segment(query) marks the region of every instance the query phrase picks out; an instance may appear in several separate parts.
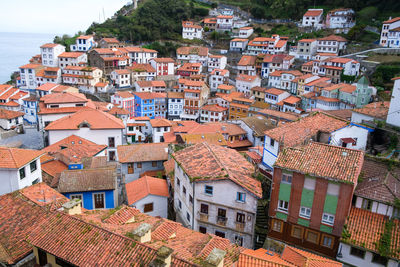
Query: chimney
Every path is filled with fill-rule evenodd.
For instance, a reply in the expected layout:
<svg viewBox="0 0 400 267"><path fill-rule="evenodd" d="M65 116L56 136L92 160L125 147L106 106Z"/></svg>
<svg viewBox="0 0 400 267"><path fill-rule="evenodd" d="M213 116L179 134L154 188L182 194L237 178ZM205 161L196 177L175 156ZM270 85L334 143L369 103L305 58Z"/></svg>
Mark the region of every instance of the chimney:
<svg viewBox="0 0 400 267"><path fill-rule="evenodd" d="M208 256L204 264L205 267L223 267L224 263L224 258L226 254L227 253L223 250L216 248L214 248Z"/></svg>
<svg viewBox="0 0 400 267"><path fill-rule="evenodd" d="M74 199L70 201L63 204L62 206L65 212L70 215L81 214L81 202L83 202L79 199Z"/></svg>
<svg viewBox="0 0 400 267"><path fill-rule="evenodd" d="M149 265L149 267L170 267L171 265L171 261L173 250L170 248L165 246L161 246L157 251L156 253L156 257Z"/></svg>
<svg viewBox="0 0 400 267"><path fill-rule="evenodd" d="M137 228L132 232L134 240L135 240L141 243L145 243L151 241L151 225L147 223L144 223L140 224L138 228Z"/></svg>

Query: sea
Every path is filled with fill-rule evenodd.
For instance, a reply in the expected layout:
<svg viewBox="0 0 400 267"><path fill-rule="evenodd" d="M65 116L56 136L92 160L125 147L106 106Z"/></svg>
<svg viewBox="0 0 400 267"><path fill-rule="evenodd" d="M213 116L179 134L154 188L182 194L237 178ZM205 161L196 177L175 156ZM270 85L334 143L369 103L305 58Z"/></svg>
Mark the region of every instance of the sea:
<svg viewBox="0 0 400 267"><path fill-rule="evenodd" d="M40 54L40 46L45 43L52 42L56 34L28 33L22 33L0 32L0 84L5 83L10 80L10 76L13 72L18 70L19 66L23 65L28 64L31 57L35 55Z"/></svg>

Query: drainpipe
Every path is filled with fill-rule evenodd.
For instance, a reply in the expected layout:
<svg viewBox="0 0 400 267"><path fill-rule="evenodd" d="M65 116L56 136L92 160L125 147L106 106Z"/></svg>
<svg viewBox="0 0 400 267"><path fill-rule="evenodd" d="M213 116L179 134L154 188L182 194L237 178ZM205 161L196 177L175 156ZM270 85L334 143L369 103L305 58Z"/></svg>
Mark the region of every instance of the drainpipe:
<svg viewBox="0 0 400 267"><path fill-rule="evenodd" d="M195 201L195 183L191 183L193 184L192 188L193 186L193 199L192 212L193 216L192 220L193 220L192 226L192 230L194 230L194 223L195 213L194 209Z"/></svg>

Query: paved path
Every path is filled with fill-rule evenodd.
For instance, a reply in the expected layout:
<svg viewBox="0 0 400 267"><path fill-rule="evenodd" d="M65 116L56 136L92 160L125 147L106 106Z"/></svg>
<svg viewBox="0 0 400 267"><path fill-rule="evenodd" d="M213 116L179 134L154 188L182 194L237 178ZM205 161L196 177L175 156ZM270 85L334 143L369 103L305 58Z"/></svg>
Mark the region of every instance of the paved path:
<svg viewBox="0 0 400 267"><path fill-rule="evenodd" d="M15 136L5 139L0 140L0 145L4 145L14 143L18 143L18 142L22 143L21 148L36 149L41 149L44 147L43 142L42 134L35 129L37 128L25 128L25 133L23 134L19 134Z"/></svg>

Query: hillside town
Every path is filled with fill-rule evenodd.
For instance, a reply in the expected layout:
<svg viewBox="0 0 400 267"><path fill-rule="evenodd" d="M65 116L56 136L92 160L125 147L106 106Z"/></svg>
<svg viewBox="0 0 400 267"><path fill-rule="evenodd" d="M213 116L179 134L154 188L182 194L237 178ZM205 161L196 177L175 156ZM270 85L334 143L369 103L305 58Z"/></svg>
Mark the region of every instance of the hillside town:
<svg viewBox="0 0 400 267"><path fill-rule="evenodd" d="M160 57L160 51L120 40L115 36L81 35L68 47L58 43L44 43L25 65L20 66L14 84L0 84L0 176L3 181L0 187L0 261L3 266L203 266L211 267L327 266L400 266L400 73L390 78L390 91L371 83L371 65L360 55L347 53L348 40L344 37L356 24L355 10L348 8L329 10L310 8L298 23L298 28L308 32L326 30L329 34L323 37L294 40L277 32L266 37L257 35L253 22L233 9L217 6L203 20L183 20L181 37L190 43L176 48L172 57ZM379 47L400 55L400 16L382 22ZM228 46L224 49L209 41L210 34L229 34Z"/></svg>

